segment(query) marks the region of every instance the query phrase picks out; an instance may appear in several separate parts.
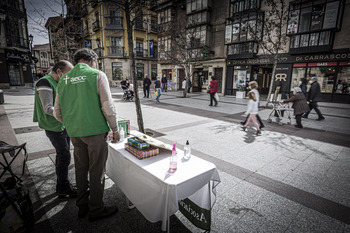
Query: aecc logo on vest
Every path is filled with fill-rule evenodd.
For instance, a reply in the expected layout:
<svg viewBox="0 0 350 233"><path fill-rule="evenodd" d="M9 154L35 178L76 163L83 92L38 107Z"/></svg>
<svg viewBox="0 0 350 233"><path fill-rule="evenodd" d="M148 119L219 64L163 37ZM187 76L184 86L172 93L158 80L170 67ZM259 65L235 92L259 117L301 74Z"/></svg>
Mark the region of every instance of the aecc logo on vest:
<svg viewBox="0 0 350 233"><path fill-rule="evenodd" d="M64 78L66 86L68 82L69 79L70 81L70 83L73 84L81 83L86 81L86 76L71 77L71 78L67 76Z"/></svg>

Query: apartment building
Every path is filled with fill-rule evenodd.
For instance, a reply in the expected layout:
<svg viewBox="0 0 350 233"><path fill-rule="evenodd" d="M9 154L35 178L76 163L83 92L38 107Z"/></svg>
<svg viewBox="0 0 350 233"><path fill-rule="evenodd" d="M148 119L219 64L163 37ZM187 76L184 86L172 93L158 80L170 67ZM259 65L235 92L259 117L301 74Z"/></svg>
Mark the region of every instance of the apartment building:
<svg viewBox="0 0 350 233"><path fill-rule="evenodd" d="M287 1L288 17L282 23L282 31L287 38L287 43L281 46L278 56L276 72L274 77L272 77L273 55L262 49L261 43L266 33L273 33L264 27L264 21L273 20L274 16L268 14L268 1L254 0L231 0L230 4L225 36L225 45L227 52L227 64L225 94L235 96L241 85L245 85L252 80L256 80L261 88L261 94L267 94L272 78L273 78L280 87L280 93L285 96L290 93L293 87L297 86L302 77L309 79L313 76L317 76L321 87L322 101L350 103L350 40L347 36L350 32L350 22L349 18L350 8L350 0L320 0L316 1L306 0ZM258 38L250 33L257 35L262 34ZM255 30L248 30L248 27Z"/></svg>
<svg viewBox="0 0 350 233"><path fill-rule="evenodd" d="M49 73L54 65L54 61L51 56L50 45L48 42L47 44L35 45L34 46L32 49L33 56L37 58L38 60L35 66L36 73L47 74Z"/></svg>
<svg viewBox="0 0 350 233"><path fill-rule="evenodd" d="M2 74L0 77L0 88L9 88L13 86L18 86L31 85L33 81L32 76L32 70L31 66L32 60L30 50L30 46L27 27L27 18L25 6L23 0L0 0L0 73Z"/></svg>

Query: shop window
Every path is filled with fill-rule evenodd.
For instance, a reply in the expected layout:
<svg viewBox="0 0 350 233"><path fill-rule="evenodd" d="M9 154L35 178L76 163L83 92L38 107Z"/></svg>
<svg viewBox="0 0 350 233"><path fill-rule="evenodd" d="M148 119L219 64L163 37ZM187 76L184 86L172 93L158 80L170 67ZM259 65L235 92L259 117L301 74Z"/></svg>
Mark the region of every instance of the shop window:
<svg viewBox="0 0 350 233"><path fill-rule="evenodd" d="M337 82L335 89L336 88L335 92L337 93L348 94L350 93L350 66L341 66L339 70Z"/></svg>
<svg viewBox="0 0 350 233"><path fill-rule="evenodd" d="M324 93L332 93L334 84L336 77L337 72L336 71L336 67L328 66L324 66L326 67L309 67L307 73L307 78L308 80L315 76L317 77L321 88L321 92Z"/></svg>
<svg viewBox="0 0 350 233"><path fill-rule="evenodd" d="M112 65L112 76L113 80L122 80L123 78L122 63L117 63L113 62Z"/></svg>
<svg viewBox="0 0 350 233"><path fill-rule="evenodd" d="M143 80L144 74L144 64L140 63L136 64L136 72L137 70L136 75L138 80Z"/></svg>
<svg viewBox="0 0 350 233"><path fill-rule="evenodd" d="M296 87L300 86L299 83L300 80L301 82L301 79L305 77L305 73L306 69L305 67L300 67L298 68L293 68L292 79L291 87L290 91L293 91L293 88Z"/></svg>
<svg viewBox="0 0 350 233"><path fill-rule="evenodd" d="M241 87L246 87L246 85L250 80L250 71L248 66L234 66L234 70L233 79L232 89L237 89Z"/></svg>

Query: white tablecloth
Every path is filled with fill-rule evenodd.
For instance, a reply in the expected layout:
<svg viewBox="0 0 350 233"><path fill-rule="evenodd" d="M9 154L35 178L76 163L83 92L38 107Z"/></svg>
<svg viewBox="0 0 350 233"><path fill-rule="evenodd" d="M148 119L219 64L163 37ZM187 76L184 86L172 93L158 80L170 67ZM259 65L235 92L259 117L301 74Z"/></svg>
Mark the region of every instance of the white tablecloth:
<svg viewBox="0 0 350 233"><path fill-rule="evenodd" d="M215 194L215 186L221 181L215 165L209 162L192 155L190 160L182 160L183 154L182 150L177 150L178 158L178 166L177 171L173 174L168 174L169 166L169 159L172 153L167 150L161 149L159 155L147 159L139 160L124 149L124 144L128 141L126 141L115 144L109 144L109 153L106 166L106 174L114 181L127 197L145 217L150 222L162 221L162 230L166 231L166 224L168 217L172 215L179 209L178 205L178 201L186 198L193 194L211 181L217 183L211 186Z"/></svg>

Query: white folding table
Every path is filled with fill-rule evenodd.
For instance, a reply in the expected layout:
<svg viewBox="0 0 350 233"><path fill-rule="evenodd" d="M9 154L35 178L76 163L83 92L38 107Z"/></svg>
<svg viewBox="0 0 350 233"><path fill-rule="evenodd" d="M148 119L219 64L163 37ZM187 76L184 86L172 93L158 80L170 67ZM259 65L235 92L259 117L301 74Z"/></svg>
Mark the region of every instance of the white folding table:
<svg viewBox="0 0 350 233"><path fill-rule="evenodd" d="M215 192L215 187L221 181L215 165L209 162L192 155L189 160L184 160L182 151L177 149L178 159L178 167L176 172L172 174L168 172L169 168L169 159L172 151L160 149L160 154L150 158L140 160L124 149L124 144L128 141L125 138L124 142L120 142L115 144L109 143L109 152L106 167L106 173L122 191L126 196L143 215L148 221L153 222L162 221L162 230L166 231L166 225L171 215L175 214L179 209L178 202L192 195L209 183L211 190L204 195L211 195L203 197L212 200L216 197L211 197ZM169 222L168 224L168 232L169 230Z"/></svg>

